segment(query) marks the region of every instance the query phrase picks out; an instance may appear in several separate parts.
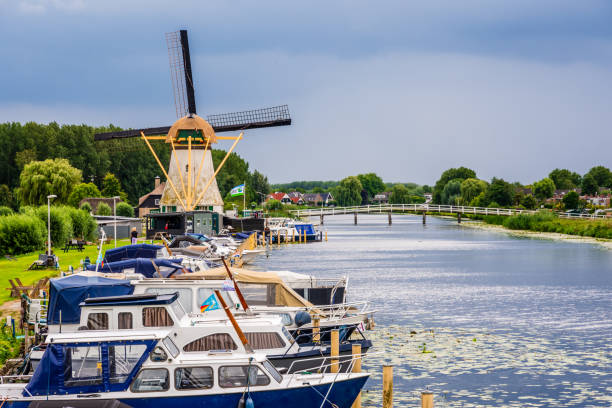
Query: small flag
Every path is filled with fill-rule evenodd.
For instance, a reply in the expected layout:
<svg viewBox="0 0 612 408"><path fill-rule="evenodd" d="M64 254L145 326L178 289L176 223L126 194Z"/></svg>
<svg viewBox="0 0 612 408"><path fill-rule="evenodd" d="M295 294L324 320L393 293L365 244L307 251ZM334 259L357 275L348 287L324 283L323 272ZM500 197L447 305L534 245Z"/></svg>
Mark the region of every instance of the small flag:
<svg viewBox="0 0 612 408"><path fill-rule="evenodd" d="M223 282L222 289L225 291L235 291L235 287L234 286L233 281L232 281L228 279Z"/></svg>
<svg viewBox="0 0 612 408"><path fill-rule="evenodd" d="M230 194L232 197L245 195L244 194L244 189L245 185L243 184L241 184L231 189Z"/></svg>
<svg viewBox="0 0 612 408"><path fill-rule="evenodd" d="M212 294L204 301L200 308L202 314L206 311L215 310L219 309L219 305L215 295L213 294Z"/></svg>

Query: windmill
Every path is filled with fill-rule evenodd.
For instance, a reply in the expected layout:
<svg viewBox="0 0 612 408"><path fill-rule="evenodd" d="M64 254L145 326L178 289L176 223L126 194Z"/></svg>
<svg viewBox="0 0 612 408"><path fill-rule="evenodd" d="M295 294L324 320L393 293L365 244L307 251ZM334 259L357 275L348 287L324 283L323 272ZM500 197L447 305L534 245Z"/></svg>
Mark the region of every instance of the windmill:
<svg viewBox="0 0 612 408"><path fill-rule="evenodd" d="M270 127L291 125L291 119L287 105L248 111L211 115L204 119L196 114L195 93L191 65L187 31L181 30L166 34L175 106L178 119L172 126L137 129L95 134L94 141L120 140L131 138L141 138L148 147L167 180L160 202L160 207L177 211L191 211L203 209L219 212L223 212L223 201L216 182L216 176L237 144L243 138L243 130ZM213 145L222 140L233 140L233 144L215 171L211 151ZM162 141L171 146L170 164L167 172L151 145L151 141ZM238 136L217 136L217 133L241 131Z"/></svg>

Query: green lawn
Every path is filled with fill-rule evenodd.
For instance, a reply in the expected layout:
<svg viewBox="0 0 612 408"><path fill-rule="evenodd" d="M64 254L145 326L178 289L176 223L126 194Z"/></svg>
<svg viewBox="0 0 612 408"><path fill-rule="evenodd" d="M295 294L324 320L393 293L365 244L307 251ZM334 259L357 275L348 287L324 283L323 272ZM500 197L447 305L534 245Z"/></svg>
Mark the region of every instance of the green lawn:
<svg viewBox="0 0 612 408"><path fill-rule="evenodd" d="M24 285L31 285L44 277L54 277L59 275L59 271L53 268L42 270L26 270L38 257L39 253L45 252L43 250L38 252L15 256L18 261L10 261L5 258L0 259L0 305L10 300L17 300L14 298L10 298L10 291L4 288L10 288L9 279L19 278ZM96 260L98 251L96 245L85 246L83 251L72 250L66 253L61 250L53 248L53 252L57 254L59 258L60 269L66 272L71 264L76 270L80 265L80 260L88 256L93 263ZM131 242L127 239L117 241L117 246L124 246ZM112 240L109 244L105 244L103 249L106 250L114 247Z"/></svg>

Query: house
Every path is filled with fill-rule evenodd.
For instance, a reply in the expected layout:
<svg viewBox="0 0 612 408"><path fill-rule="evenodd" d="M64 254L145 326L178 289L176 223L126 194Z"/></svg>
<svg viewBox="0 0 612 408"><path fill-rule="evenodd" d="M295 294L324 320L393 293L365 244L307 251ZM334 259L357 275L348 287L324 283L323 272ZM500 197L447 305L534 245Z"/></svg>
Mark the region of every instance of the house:
<svg viewBox="0 0 612 408"><path fill-rule="evenodd" d="M328 192L324 193L320 193L322 200L324 206L329 206L334 200L334 198L332 194Z"/></svg>
<svg viewBox="0 0 612 408"><path fill-rule="evenodd" d="M295 197L290 197L292 204L301 205L305 204L304 203L304 201L301 197L297 197L293 196Z"/></svg>
<svg viewBox="0 0 612 408"><path fill-rule="evenodd" d="M423 195L425 199L425 203L427 204L431 203L433 198L433 194L431 193L424 193Z"/></svg>
<svg viewBox="0 0 612 408"><path fill-rule="evenodd" d="M293 202L292 201L288 194L287 194L283 192L277 192L270 194L267 196L267 200L274 199L284 204L290 204Z"/></svg>
<svg viewBox="0 0 612 408"><path fill-rule="evenodd" d="M553 193L553 197L546 200L548 202L560 202L566 194L572 191L573 191L577 192L580 196L581 192L581 189L577 188L579 189L558 189Z"/></svg>
<svg viewBox="0 0 612 408"><path fill-rule="evenodd" d="M286 194L292 199L293 202L293 198L298 198L303 199L303 194L297 191L293 191Z"/></svg>
<svg viewBox="0 0 612 408"><path fill-rule="evenodd" d="M158 175L155 179L155 186L153 190L139 198L139 202L136 208L138 217L142 218L153 210L153 212L159 211L160 206L160 202L165 186L165 182L160 182L160 178Z"/></svg>
<svg viewBox="0 0 612 408"><path fill-rule="evenodd" d="M378 204L387 204L389 201L389 197L390 199L391 192L382 192L377 194L373 197L372 202Z"/></svg>
<svg viewBox="0 0 612 408"><path fill-rule="evenodd" d="M98 206L102 203L107 204L113 211L113 206L122 202L122 200L118 199L114 200L113 198L103 197L87 197L82 199L79 203L79 207L83 205L86 202L91 206L93 215L97 213Z"/></svg>
<svg viewBox="0 0 612 408"><path fill-rule="evenodd" d="M610 208L611 204L611 200L610 196L600 194L596 196L581 196L580 198L585 200L590 204L594 206L601 206L606 208Z"/></svg>
<svg viewBox="0 0 612 408"><path fill-rule="evenodd" d="M321 194L317 193L307 193L303 195L303 199L306 204L310 206L320 206L323 201Z"/></svg>

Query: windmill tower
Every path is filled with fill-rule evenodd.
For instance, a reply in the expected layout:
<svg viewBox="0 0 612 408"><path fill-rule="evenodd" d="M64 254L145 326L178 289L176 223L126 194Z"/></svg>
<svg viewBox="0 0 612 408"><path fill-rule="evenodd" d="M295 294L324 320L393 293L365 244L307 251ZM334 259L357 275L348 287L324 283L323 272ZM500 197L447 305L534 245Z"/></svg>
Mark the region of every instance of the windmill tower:
<svg viewBox="0 0 612 408"><path fill-rule="evenodd" d="M170 127L149 128L96 134L94 140L98 141L139 137L145 142L166 178L167 182L160 201L162 212L205 210L223 212L223 201L217 185L216 176L237 144L242 139L244 130L249 129L291 125L291 119L286 105L256 110L215 115L209 115L206 120L196 114L195 96L187 31L181 31L166 34L175 104L178 120ZM233 144L216 170L213 164L211 148L221 140L233 140ZM167 172L151 145L150 141L163 141L171 146L170 163ZM241 131L238 136L217 136L216 133L226 132Z"/></svg>

